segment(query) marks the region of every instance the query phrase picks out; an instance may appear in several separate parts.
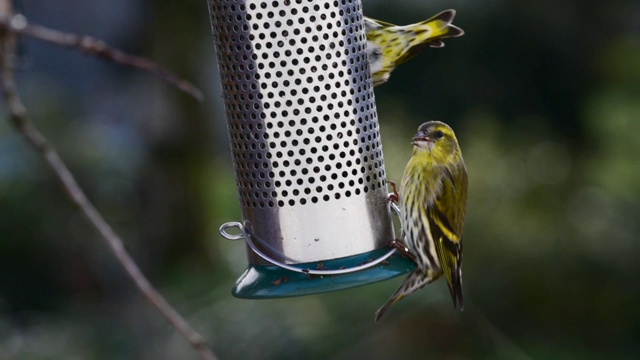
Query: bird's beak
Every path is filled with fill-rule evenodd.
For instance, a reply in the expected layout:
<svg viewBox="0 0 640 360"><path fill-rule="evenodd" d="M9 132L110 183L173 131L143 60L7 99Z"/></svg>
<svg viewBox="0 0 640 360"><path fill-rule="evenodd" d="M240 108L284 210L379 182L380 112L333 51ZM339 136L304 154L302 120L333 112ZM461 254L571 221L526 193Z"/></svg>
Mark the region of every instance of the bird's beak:
<svg viewBox="0 0 640 360"><path fill-rule="evenodd" d="M421 141L425 141L430 142L431 140L431 138L426 135L423 131L419 131L421 132L416 133L413 138L411 144L415 145L419 142Z"/></svg>

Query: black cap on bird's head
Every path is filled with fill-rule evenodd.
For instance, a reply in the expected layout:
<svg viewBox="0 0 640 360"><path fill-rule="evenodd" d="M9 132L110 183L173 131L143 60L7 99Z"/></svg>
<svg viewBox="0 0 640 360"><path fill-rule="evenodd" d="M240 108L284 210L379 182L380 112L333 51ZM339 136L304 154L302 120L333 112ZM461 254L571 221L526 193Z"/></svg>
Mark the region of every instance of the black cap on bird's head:
<svg viewBox="0 0 640 360"><path fill-rule="evenodd" d="M441 139L448 134L453 134L452 129L446 124L442 122L438 121L431 121L422 124L418 129L418 132L414 135L413 139L412 144L416 145L417 142L435 142Z"/></svg>
<svg viewBox="0 0 640 360"><path fill-rule="evenodd" d="M447 124L439 121L430 121L422 124L418 129L418 131L414 136L411 143L418 149L433 150L438 143L437 148L445 153L453 153L457 151L458 147L457 140L453 131Z"/></svg>

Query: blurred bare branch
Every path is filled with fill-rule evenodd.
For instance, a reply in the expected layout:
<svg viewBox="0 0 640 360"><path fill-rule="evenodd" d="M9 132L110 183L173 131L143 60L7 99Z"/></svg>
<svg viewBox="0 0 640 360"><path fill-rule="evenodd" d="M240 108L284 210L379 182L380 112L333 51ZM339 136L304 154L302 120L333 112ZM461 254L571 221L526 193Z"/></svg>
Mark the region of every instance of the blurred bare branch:
<svg viewBox="0 0 640 360"><path fill-rule="evenodd" d="M11 18L3 17L0 18L0 26L13 32L64 47L75 49L87 54L103 58L110 61L140 69L149 72L192 96L199 101L204 101L204 95L199 89L189 82L151 60L146 58L127 54L113 47L98 39L88 36L67 33L34 24L30 24L23 15L18 14Z"/></svg>
<svg viewBox="0 0 640 360"><path fill-rule="evenodd" d="M14 78L13 64L16 46L16 33L28 34L38 38L45 38L53 42L63 45L79 47L85 51L102 56L108 59L141 67L156 73L169 73L147 60L124 54L93 39L65 34L39 27L27 26L23 16L13 16L12 0L0 0L0 52L0 67L3 96L7 104L12 125L23 135L25 139L44 159L64 188L73 204L77 206L81 212L109 245L118 260L144 296L149 300L190 343L200 354L203 359L212 360L217 359L201 335L189 326L186 320L169 304L147 279L125 249L122 241L87 197L64 162L55 149L35 126L28 116L27 111L18 93Z"/></svg>

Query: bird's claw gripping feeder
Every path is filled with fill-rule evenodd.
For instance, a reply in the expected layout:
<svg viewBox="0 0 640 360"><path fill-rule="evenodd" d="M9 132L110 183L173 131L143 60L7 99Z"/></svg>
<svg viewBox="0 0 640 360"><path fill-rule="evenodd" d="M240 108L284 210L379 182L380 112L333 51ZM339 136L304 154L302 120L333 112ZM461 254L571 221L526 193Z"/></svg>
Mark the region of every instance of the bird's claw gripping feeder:
<svg viewBox="0 0 640 360"><path fill-rule="evenodd" d="M392 278L412 270L415 265L388 246L394 237L374 94L366 54L366 39L360 0L208 0L221 77L230 139L244 222L225 223L219 231L229 240L244 239L247 243L249 266L233 287L233 295L242 298L271 298L304 295L348 288ZM232 235L228 229L236 227Z"/></svg>

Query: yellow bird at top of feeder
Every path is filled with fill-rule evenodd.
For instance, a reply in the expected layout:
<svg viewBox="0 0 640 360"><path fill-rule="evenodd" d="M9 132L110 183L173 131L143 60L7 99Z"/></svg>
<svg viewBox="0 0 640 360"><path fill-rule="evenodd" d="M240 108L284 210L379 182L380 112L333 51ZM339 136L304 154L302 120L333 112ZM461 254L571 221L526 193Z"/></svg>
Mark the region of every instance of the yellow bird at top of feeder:
<svg viewBox="0 0 640 360"><path fill-rule="evenodd" d="M381 85L387 81L395 67L414 57L419 51L426 47L438 48L445 47L442 39L462 36L464 31L452 24L457 11L450 9L442 12L427 20L414 24L403 26L399 26L370 18L364 17L365 28L367 40L367 55L374 86Z"/></svg>

